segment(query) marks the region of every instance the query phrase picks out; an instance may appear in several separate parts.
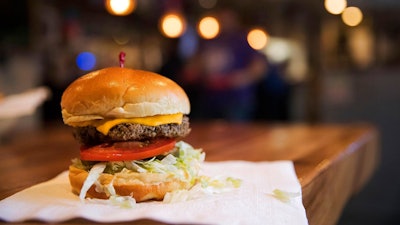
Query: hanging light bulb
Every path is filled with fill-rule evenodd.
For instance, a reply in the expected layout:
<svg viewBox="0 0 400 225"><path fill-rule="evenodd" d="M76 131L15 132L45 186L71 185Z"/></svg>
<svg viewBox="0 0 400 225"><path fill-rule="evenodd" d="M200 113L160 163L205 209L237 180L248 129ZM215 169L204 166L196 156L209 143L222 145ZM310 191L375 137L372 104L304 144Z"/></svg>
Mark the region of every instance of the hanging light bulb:
<svg viewBox="0 0 400 225"><path fill-rule="evenodd" d="M113 15L120 16L125 16L131 14L134 10L136 6L136 0L106 0L105 3L106 10L111 14Z"/></svg>
<svg viewBox="0 0 400 225"><path fill-rule="evenodd" d="M342 15L342 19L345 24L349 26L356 26L362 22L363 16L362 11L357 7L348 7L343 11Z"/></svg>
<svg viewBox="0 0 400 225"><path fill-rule="evenodd" d="M260 28L255 28L251 30L250 31L247 36L247 40L249 44L252 48L256 50L260 50L264 48L267 44L268 40L268 35L266 31Z"/></svg>
<svg viewBox="0 0 400 225"><path fill-rule="evenodd" d="M163 35L170 38L175 38L179 37L185 32L186 28L186 22L184 18L181 14L177 13L166 13L160 20L160 29Z"/></svg>
<svg viewBox="0 0 400 225"><path fill-rule="evenodd" d="M328 12L332 14L337 15L343 12L343 11L347 6L347 0L325 0L324 4L325 8Z"/></svg>
<svg viewBox="0 0 400 225"><path fill-rule="evenodd" d="M216 37L219 34L220 30L220 26L219 21L214 17L208 16L203 18L202 18L199 23L197 29L198 27L198 32L201 37L205 39L212 39Z"/></svg>

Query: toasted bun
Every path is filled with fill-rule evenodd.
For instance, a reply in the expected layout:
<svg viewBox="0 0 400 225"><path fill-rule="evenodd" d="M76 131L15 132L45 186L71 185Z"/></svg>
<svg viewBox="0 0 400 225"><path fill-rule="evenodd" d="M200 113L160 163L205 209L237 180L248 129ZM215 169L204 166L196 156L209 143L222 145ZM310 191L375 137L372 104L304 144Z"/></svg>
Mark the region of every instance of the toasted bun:
<svg viewBox="0 0 400 225"><path fill-rule="evenodd" d="M94 71L79 78L69 85L62 95L61 104L63 119L65 123L70 125L76 123L98 119L111 118L129 118L180 113L186 114L190 114L190 105L188 97L182 88L173 81L161 75L147 71L116 67L112 67Z"/></svg>
<svg viewBox="0 0 400 225"><path fill-rule="evenodd" d="M112 181L112 183L117 195L122 196L132 196L138 202L149 200L162 200L167 192L183 189L189 189L191 186L190 182L185 182L163 174L148 174L134 173L125 174L127 173L117 173L113 175L104 173L99 176L98 180L101 185L109 185ZM71 165L69 168L69 178L72 189L74 193L79 195L82 187L88 175L87 171L75 167ZM86 197L92 198L105 199L109 198L105 192L97 191L94 185L87 191Z"/></svg>

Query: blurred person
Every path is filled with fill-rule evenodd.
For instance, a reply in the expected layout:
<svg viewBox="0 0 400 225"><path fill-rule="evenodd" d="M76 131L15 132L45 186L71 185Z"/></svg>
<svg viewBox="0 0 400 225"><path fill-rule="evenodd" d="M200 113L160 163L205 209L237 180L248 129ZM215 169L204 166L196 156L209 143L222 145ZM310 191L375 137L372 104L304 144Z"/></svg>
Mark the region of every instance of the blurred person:
<svg viewBox="0 0 400 225"><path fill-rule="evenodd" d="M163 75L177 82L179 82L179 75L184 64L184 60L182 56L180 55L178 51L179 46L179 39L172 39L164 46L166 46L165 51L163 57L164 59L160 69L156 72Z"/></svg>
<svg viewBox="0 0 400 225"><path fill-rule="evenodd" d="M200 93L200 90L198 86L195 82L190 81L186 78L184 78L182 71L185 65L187 59L179 52L179 42L182 40L176 39L171 39L167 44L166 50L164 54L164 61L157 73L161 74L173 80L179 84L185 91L189 98L191 103L191 117L197 118L199 113L198 104L198 97Z"/></svg>
<svg viewBox="0 0 400 225"><path fill-rule="evenodd" d="M237 15L234 11L227 9L223 9L217 14L221 25L221 32L217 37L211 40L204 40L199 46L197 54L188 62L184 70L183 79L184 86L196 87L197 93L192 112L194 118L205 119L224 119L234 121L243 121L253 119L255 111L256 101L256 85L265 73L266 65L265 57L250 47L247 41L247 33L242 27Z"/></svg>
<svg viewBox="0 0 400 225"><path fill-rule="evenodd" d="M256 118L257 120L278 121L288 121L290 118L290 107L291 85L285 78L285 71L286 63L275 64L268 62L266 74L260 82L259 82L257 90L257 97Z"/></svg>

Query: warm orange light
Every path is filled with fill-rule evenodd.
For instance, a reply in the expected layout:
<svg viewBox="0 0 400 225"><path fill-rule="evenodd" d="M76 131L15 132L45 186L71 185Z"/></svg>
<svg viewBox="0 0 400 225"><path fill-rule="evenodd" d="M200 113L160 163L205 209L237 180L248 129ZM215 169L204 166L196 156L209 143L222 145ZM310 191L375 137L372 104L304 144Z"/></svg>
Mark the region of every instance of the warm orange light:
<svg viewBox="0 0 400 225"><path fill-rule="evenodd" d="M268 37L267 33L262 29L258 28L254 29L253 29L248 33L247 38L247 40L249 44L253 49L258 50L262 49L267 45Z"/></svg>
<svg viewBox="0 0 400 225"><path fill-rule="evenodd" d="M332 14L337 15L343 12L343 11L347 6L347 0L325 0L324 4L325 8L328 12Z"/></svg>
<svg viewBox="0 0 400 225"><path fill-rule="evenodd" d="M198 32L201 37L205 39L210 39L214 38L219 34L220 30L220 25L217 19L213 17L209 16L201 19L198 25Z"/></svg>
<svg viewBox="0 0 400 225"><path fill-rule="evenodd" d="M363 19L363 15L361 11L358 7L348 7L343 11L342 15L342 19L345 24L349 26L356 26L361 23L362 19Z"/></svg>
<svg viewBox="0 0 400 225"><path fill-rule="evenodd" d="M106 0L105 3L106 10L111 14L114 15L121 16L125 16L131 14L134 10L136 6L136 0Z"/></svg>
<svg viewBox="0 0 400 225"><path fill-rule="evenodd" d="M176 13L170 13L163 16L160 21L160 28L163 34L167 37L172 38L176 38L181 36L184 32L186 28L186 23L183 17L180 15Z"/></svg>

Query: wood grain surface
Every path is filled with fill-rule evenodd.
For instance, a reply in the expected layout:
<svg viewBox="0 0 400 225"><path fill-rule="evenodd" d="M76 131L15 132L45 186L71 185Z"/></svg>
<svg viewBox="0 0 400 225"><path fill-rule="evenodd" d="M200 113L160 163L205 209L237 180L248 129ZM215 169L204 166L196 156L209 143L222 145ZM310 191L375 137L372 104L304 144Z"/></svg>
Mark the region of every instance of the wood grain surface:
<svg viewBox="0 0 400 225"><path fill-rule="evenodd" d="M303 203L306 209L307 216L311 225L325 225L336 224L345 205L349 198L363 187L372 175L379 163L379 136L377 131L374 127L367 124L278 124L256 123L230 123L222 121L192 122L192 131L185 141L206 151L206 161L238 160L259 161L292 160L303 191ZM0 186L0 200L30 186L50 179L67 169L71 159L78 156L79 150L79 145L73 138L69 127L59 124L45 127L37 131L16 133L4 143L0 144L0 178L2 182ZM85 220L76 219L65 223L91 223ZM142 220L134 223L155 224L161 224L154 221Z"/></svg>

